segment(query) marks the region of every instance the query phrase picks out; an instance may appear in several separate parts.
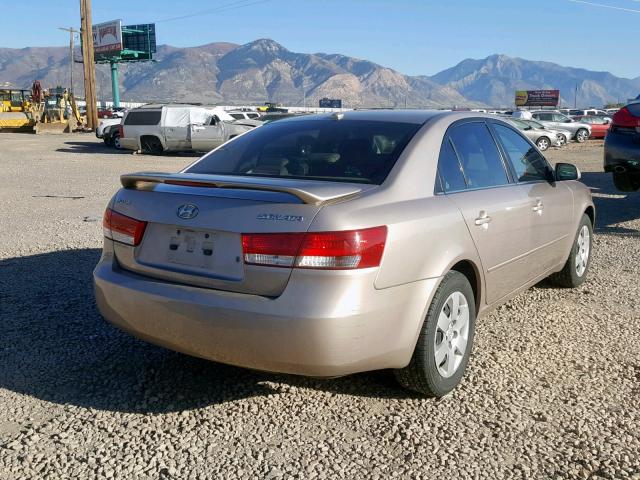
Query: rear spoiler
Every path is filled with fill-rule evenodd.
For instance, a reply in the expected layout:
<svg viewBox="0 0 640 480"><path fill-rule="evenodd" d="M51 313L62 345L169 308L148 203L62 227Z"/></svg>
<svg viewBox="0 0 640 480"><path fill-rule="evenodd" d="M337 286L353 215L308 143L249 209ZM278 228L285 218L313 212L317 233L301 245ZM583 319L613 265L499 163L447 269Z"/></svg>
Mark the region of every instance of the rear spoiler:
<svg viewBox="0 0 640 480"><path fill-rule="evenodd" d="M370 185L357 186L335 182L256 178L251 178L236 176L225 176L172 173L142 172L121 175L120 180L124 188L133 189L140 189L147 188L155 184L161 184L178 185L194 187L258 190L288 193L296 197L306 204L321 205L356 196L362 191L374 186Z"/></svg>

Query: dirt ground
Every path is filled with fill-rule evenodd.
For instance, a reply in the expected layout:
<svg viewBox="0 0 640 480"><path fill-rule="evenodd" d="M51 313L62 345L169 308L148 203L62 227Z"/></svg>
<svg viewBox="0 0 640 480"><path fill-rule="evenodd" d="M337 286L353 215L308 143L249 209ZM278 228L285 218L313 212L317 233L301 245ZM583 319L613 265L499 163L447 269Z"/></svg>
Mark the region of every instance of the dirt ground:
<svg viewBox="0 0 640 480"><path fill-rule="evenodd" d="M603 145L600 140L548 151L550 161L574 162L583 171L583 180L592 190L598 214L590 279L577 290L555 289L543 282L480 320L474 350L463 384L442 400L424 399L400 389L389 372L371 372L327 381L255 372L184 356L131 338L103 321L95 307L90 276L102 244L101 216L109 199L119 186L119 174L135 171L175 171L195 160L194 156L146 156L111 150L90 134L56 135L0 134L0 479L56 478L408 478L573 479L640 479L640 195L616 192L609 175L602 172Z"/></svg>

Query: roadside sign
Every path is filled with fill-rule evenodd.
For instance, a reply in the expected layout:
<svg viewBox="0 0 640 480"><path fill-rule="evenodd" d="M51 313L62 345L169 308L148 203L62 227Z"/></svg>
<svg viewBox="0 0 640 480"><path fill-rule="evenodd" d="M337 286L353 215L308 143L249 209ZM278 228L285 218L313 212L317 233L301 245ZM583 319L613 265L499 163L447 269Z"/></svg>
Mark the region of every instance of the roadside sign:
<svg viewBox="0 0 640 480"><path fill-rule="evenodd" d="M529 90L525 91L521 90L516 92L515 97L515 106L549 106L554 107L558 105L560 97L560 90Z"/></svg>
<svg viewBox="0 0 640 480"><path fill-rule="evenodd" d="M94 47L94 55L97 61L98 60L105 57L111 57L118 54L123 50L122 37L122 20L114 20L98 24L92 26Z"/></svg>
<svg viewBox="0 0 640 480"><path fill-rule="evenodd" d="M321 98L319 101L319 107L322 108L342 108L342 100L340 99L332 99L328 98L324 97L326 98Z"/></svg>

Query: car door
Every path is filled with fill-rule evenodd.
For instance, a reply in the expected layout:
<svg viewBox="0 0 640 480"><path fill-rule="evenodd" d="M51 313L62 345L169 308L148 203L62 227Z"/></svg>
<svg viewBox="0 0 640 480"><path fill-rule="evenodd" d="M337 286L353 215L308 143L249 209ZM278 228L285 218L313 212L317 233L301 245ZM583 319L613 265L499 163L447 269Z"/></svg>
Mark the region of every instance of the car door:
<svg viewBox="0 0 640 480"><path fill-rule="evenodd" d="M523 285L528 279L527 269L529 244L528 238L530 233L524 217L528 212L529 200L522 189L512 182L496 144L484 120L480 119L456 124L448 129L442 148L439 169L443 192L450 197L461 213L481 258L486 287L485 291L487 303L493 303Z"/></svg>
<svg viewBox="0 0 640 480"><path fill-rule="evenodd" d="M191 139L191 149L198 151L209 151L224 143L224 128L223 123L216 116L212 116L208 125L191 125L190 133Z"/></svg>
<svg viewBox="0 0 640 480"><path fill-rule="evenodd" d="M529 256L532 278L549 272L549 270L566 260L568 236L574 234L568 230L572 223L573 197L569 188L562 182L552 182L552 169L542 154L516 130L502 123L492 122L492 128L503 152L509 163L514 177L528 199L528 207L524 217L528 219L530 250Z"/></svg>

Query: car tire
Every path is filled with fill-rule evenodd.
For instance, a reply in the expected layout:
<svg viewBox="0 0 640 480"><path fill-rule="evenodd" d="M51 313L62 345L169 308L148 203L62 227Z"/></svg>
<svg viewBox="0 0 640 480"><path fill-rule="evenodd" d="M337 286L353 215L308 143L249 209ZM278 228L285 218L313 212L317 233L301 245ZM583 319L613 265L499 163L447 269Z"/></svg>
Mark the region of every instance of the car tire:
<svg viewBox="0 0 640 480"><path fill-rule="evenodd" d="M581 285L586 279L590 267L593 238L593 226L590 218L587 214L583 214L568 258L562 270L550 276L550 280L557 286L565 288L575 288Z"/></svg>
<svg viewBox="0 0 640 480"><path fill-rule="evenodd" d="M546 151L549 147L551 144L550 139L546 137L541 137L536 141L536 145L540 151Z"/></svg>
<svg viewBox="0 0 640 480"><path fill-rule="evenodd" d="M474 295L471 285L464 275L456 271L452 271L446 274L436 291L426 314L410 363L405 367L394 371L395 377L403 387L430 397L442 397L455 388L461 381L471 353L474 337L476 312ZM456 302L459 306L455 314L452 309Z"/></svg>
<svg viewBox="0 0 640 480"><path fill-rule="evenodd" d="M567 144L567 137L563 134L559 134L557 135L560 146L563 146Z"/></svg>
<svg viewBox="0 0 640 480"><path fill-rule="evenodd" d="M112 146L119 150L123 148L122 147L120 141L120 137L119 133L115 133L112 139Z"/></svg>
<svg viewBox="0 0 640 480"><path fill-rule="evenodd" d="M575 135L576 140L578 143L582 143L586 142L589 138L589 133L587 129L581 128L576 133L576 137Z"/></svg>
<svg viewBox="0 0 640 480"><path fill-rule="evenodd" d="M103 140L105 145L109 147L113 147L113 142L111 137L107 135L108 136L103 136Z"/></svg>
<svg viewBox="0 0 640 480"><path fill-rule="evenodd" d="M623 172L613 172L613 183L617 190L624 192L634 192L640 189L640 175L635 175L627 171Z"/></svg>
<svg viewBox="0 0 640 480"><path fill-rule="evenodd" d="M141 142L142 151L149 154L158 155L162 154L164 149L160 141L157 137L151 136L142 137Z"/></svg>

